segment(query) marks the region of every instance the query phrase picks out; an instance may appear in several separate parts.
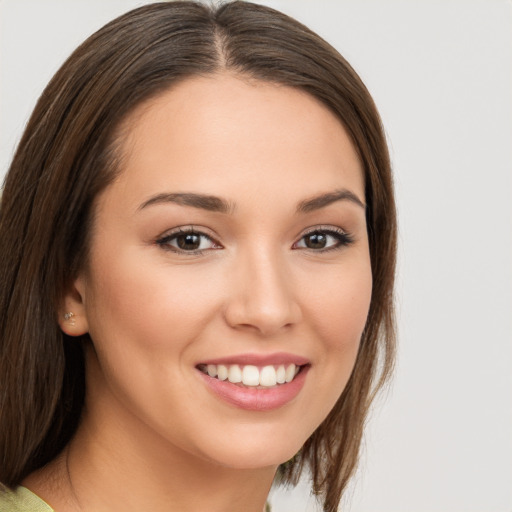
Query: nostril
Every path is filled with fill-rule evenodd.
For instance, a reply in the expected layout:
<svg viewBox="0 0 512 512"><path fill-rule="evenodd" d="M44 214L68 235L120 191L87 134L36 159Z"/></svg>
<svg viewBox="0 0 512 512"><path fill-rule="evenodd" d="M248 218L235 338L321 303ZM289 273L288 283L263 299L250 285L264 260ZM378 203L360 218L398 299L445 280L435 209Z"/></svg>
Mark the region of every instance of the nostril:
<svg viewBox="0 0 512 512"><path fill-rule="evenodd" d="M241 256L230 277L231 281L224 312L226 321L233 328L255 331L264 336L268 336L282 329L288 329L301 320L302 315L297 295L297 288L286 266L260 247L246 258Z"/></svg>
<svg viewBox="0 0 512 512"><path fill-rule="evenodd" d="M301 316L299 311L293 311L294 308L286 307L275 309L269 309L268 306L259 308L252 305L232 305L225 311L225 317L228 324L234 328L248 330L252 330L264 336L269 336L280 330L288 330L298 323Z"/></svg>

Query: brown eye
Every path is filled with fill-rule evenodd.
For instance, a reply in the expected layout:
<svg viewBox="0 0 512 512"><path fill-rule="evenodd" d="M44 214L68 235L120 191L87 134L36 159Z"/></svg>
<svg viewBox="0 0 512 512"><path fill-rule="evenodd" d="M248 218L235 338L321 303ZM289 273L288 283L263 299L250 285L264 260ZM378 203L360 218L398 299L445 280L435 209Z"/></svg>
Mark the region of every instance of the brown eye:
<svg viewBox="0 0 512 512"><path fill-rule="evenodd" d="M322 249L326 247L328 241L327 236L323 233L314 233L304 237L304 242L306 247L312 249Z"/></svg>
<svg viewBox="0 0 512 512"><path fill-rule="evenodd" d="M156 241L157 245L165 249L180 253L200 253L205 250L221 248L212 238L205 234L194 230L186 231L180 230L180 231L167 235Z"/></svg>
<svg viewBox="0 0 512 512"><path fill-rule="evenodd" d="M175 239L178 247L179 248L186 251L191 251L198 250L201 244L201 236L197 234L191 233L186 234L177 235Z"/></svg>
<svg viewBox="0 0 512 512"><path fill-rule="evenodd" d="M293 246L294 249L303 249L314 250L319 252L342 248L349 245L353 242L353 238L349 234L338 228L332 229L319 229L306 234L297 242Z"/></svg>

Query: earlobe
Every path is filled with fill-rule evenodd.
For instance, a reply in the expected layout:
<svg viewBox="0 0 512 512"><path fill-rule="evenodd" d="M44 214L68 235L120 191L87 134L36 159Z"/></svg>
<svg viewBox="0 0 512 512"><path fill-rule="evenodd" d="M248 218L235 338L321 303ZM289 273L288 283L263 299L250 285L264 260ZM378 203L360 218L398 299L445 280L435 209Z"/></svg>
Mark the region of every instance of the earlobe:
<svg viewBox="0 0 512 512"><path fill-rule="evenodd" d="M89 331L85 305L85 289L83 279L79 277L72 285L69 291L65 293L62 301L62 305L58 314L58 322L61 329L64 333L70 336L81 336Z"/></svg>

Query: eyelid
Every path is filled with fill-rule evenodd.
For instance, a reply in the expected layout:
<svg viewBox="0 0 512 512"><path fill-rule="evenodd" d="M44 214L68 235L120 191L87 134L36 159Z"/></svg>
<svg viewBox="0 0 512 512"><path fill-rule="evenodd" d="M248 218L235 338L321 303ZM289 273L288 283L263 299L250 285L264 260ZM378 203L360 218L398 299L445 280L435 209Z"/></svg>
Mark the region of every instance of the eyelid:
<svg viewBox="0 0 512 512"><path fill-rule="evenodd" d="M193 225L189 225L185 226L181 226L168 230L161 235L157 237L154 243L164 249L181 255L200 255L207 251L214 250L222 248L222 246L211 234L207 233L205 228L201 228ZM208 238L215 247L204 249L190 250L190 251L181 249L173 246L168 243L171 239L183 234L194 234L199 236Z"/></svg>
<svg viewBox="0 0 512 512"><path fill-rule="evenodd" d="M340 227L331 225L317 225L319 226L315 226L308 228L302 233L301 237L307 236L309 234L317 232L328 232L348 235L348 232Z"/></svg>
<svg viewBox="0 0 512 512"><path fill-rule="evenodd" d="M318 253L341 249L350 245L355 241L353 236L347 231L337 226L327 225L320 225L309 228L304 232L302 234L293 245L296 249L306 250ZM306 237L315 233L321 233L332 236L338 240L338 243L326 248L316 249L305 247L296 248L296 245Z"/></svg>

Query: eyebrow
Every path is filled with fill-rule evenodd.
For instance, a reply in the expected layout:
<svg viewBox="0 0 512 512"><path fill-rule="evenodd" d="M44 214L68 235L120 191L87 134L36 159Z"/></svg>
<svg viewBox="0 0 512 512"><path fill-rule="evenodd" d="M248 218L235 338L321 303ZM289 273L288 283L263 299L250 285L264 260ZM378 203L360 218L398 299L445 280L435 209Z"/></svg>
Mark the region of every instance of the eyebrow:
<svg viewBox="0 0 512 512"><path fill-rule="evenodd" d="M364 209L366 209L365 204L354 193L347 189L339 189L331 192L318 195L300 202L297 207L297 213L308 213L325 207L333 203L340 201L349 201L359 206Z"/></svg>
<svg viewBox="0 0 512 512"><path fill-rule="evenodd" d="M214 212L227 214L232 213L235 209L235 204L216 196L193 193L161 193L150 198L140 205L139 211L149 206L157 204L173 203L184 206L188 206ZM331 192L324 193L302 201L298 204L296 209L297 213L308 213L325 207L333 203L340 201L349 201L365 209L365 205L354 193L347 189L339 189Z"/></svg>
<svg viewBox="0 0 512 512"><path fill-rule="evenodd" d="M172 202L183 206L188 206L213 212L226 213L231 213L234 209L234 205L230 202L216 196L193 193L163 193L152 197L140 205L139 210L140 210L152 205Z"/></svg>

